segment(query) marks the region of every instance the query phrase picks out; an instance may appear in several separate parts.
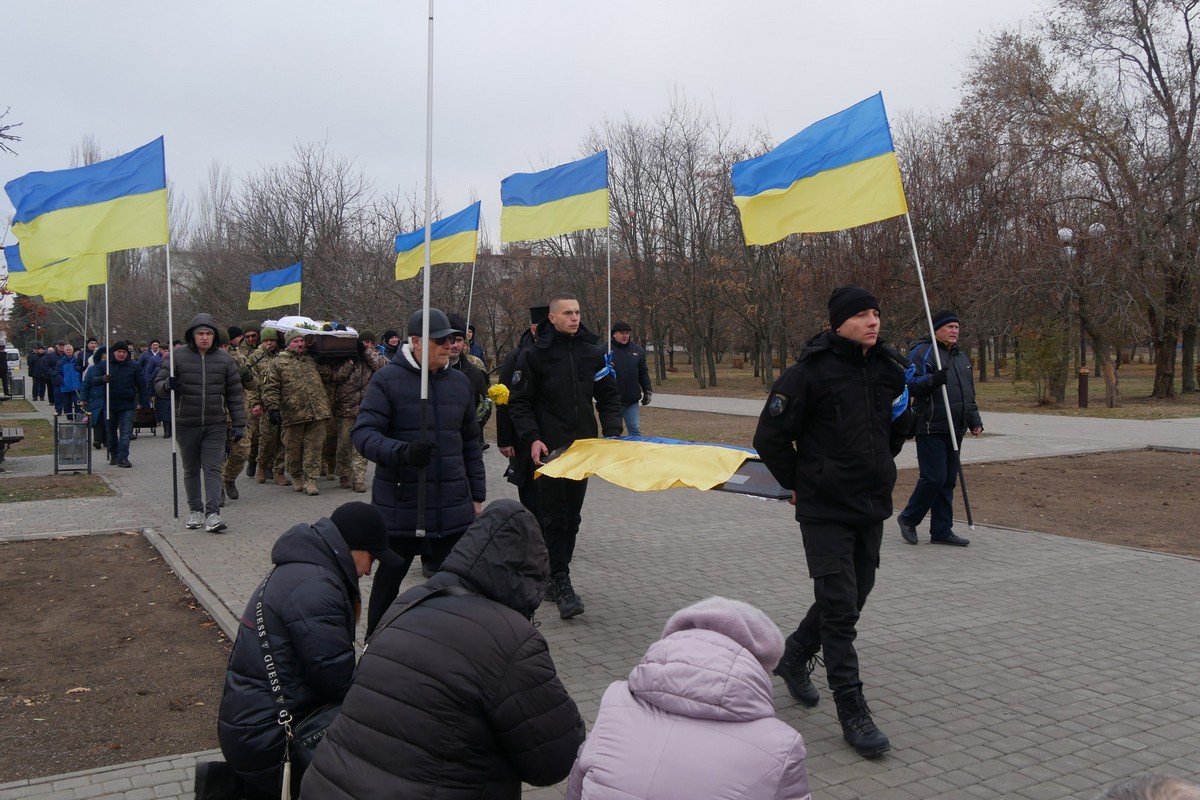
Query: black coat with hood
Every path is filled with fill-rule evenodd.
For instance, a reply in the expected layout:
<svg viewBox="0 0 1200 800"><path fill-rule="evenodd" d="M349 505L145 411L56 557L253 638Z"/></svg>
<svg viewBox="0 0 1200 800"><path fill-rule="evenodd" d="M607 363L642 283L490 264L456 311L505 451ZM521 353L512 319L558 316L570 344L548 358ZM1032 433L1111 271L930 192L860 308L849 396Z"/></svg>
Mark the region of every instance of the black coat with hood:
<svg viewBox="0 0 1200 800"><path fill-rule="evenodd" d="M913 378L908 384L912 400L912 407L916 418L915 435L941 435L948 438L950 428L947 423L946 408L940 388L931 385L931 375L938 370L929 336L911 343L909 350L910 362L917 366ZM946 386L957 437L961 439L967 429L982 427L982 421L977 406L969 356L956 345L950 349L938 341L940 361L946 372Z"/></svg>
<svg viewBox="0 0 1200 800"><path fill-rule="evenodd" d="M612 342L612 363L615 370L622 405L626 406L638 403L644 395L652 395L653 389L649 375L645 351L640 345L631 340L625 344L618 343L614 338Z"/></svg>
<svg viewBox="0 0 1200 800"><path fill-rule="evenodd" d="M598 344L599 338L581 325L574 336L559 332L548 319L538 325L536 342L520 354L510 385L509 415L522 448L527 450L534 441L541 440L551 451L568 446L577 439L596 438L602 429L604 436L621 436L624 425L617 382L611 373L596 378L605 368L605 354ZM595 420L598 412L600 419L600 429Z"/></svg>
<svg viewBox="0 0 1200 800"><path fill-rule="evenodd" d="M208 353L200 353L195 343L194 334L197 327L204 326L216 332L218 328L209 313L198 313L189 323L185 335L185 345L174 348L171 355L176 381L174 423L185 426L225 425L228 412L234 430L244 430L246 423L243 387L237 365L229 354L219 348L216 336ZM154 381L155 395L164 399L169 398L170 363L164 363Z"/></svg>
<svg viewBox="0 0 1200 800"><path fill-rule="evenodd" d="M324 704L342 701L351 686L355 668L355 619L360 600L357 571L347 543L331 519L321 518L316 523L295 525L276 540L270 557L275 565L263 593L264 625L289 711L298 721ZM275 696L268 683L264 652L258 643L255 608L259 598L257 587L243 614L229 661L218 721L218 737L226 761L238 772L258 778L257 785L274 786L283 760L285 733L276 718Z"/></svg>
<svg viewBox="0 0 1200 800"><path fill-rule="evenodd" d="M796 518L800 521L829 522L863 525L883 521L892 515L891 495L896 479L895 455L900 452L910 424L907 411L893 420L893 402L905 392L903 358L881 340L864 354L861 345L827 330L808 341L795 363L776 380L759 420L753 446L781 487L796 492Z"/></svg>
<svg viewBox="0 0 1200 800"><path fill-rule="evenodd" d="M302 800L361 800L365 798L477 800L519 798L522 782L547 786L566 778L586 732L577 708L558 678L546 642L529 620L541 601L549 558L536 519L514 500L493 502L468 530L431 580L400 595L393 610L444 585L465 588L473 594L430 597L401 615L385 620L373 635L360 662L354 685L304 779Z"/></svg>

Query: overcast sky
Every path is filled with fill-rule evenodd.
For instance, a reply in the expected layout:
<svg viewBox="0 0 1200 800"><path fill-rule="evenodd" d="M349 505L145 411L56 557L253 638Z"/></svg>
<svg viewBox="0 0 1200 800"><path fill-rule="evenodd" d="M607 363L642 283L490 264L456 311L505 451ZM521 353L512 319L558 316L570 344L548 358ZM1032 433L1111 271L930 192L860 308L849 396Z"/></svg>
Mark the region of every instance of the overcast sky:
<svg viewBox="0 0 1200 800"><path fill-rule="evenodd" d="M467 206L473 193L483 200L484 221L494 232L499 217L499 182L506 175L576 159L586 132L607 118L651 119L666 109L673 89L721 114L739 134L761 127L779 140L880 90L893 120L905 111L947 111L955 104L968 53L985 33L1030 23L1044 6L1043 0L853 0L605 0L438 0L434 9L434 183L447 213ZM261 166L289 161L294 144L326 140L331 154L350 156L380 191L420 191L424 179L428 0L210 0L184 3L159 0L5 0L0 5L3 45L0 49L0 108L11 106L8 122L21 122L17 158L0 153L0 184L29 171L65 168L84 136L94 136L106 156L127 151L165 134L168 177L175 189L194 201L211 164L219 161L238 180ZM7 221L12 206L0 195L0 209Z"/></svg>

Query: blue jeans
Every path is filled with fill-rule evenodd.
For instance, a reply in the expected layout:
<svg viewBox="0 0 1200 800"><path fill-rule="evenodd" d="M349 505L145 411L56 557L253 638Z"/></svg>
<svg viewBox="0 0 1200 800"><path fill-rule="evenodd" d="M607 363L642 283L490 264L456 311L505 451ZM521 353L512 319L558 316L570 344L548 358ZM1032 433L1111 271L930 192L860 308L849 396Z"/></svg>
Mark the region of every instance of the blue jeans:
<svg viewBox="0 0 1200 800"><path fill-rule="evenodd" d="M109 417L107 424L107 440L110 452L117 462L128 461L132 429L133 409L129 409L115 412Z"/></svg>
<svg viewBox="0 0 1200 800"><path fill-rule="evenodd" d="M953 512L953 494L956 483L958 464L958 455L953 449L948 435L917 435L916 440L919 469L919 479L905 508L898 517L904 523L915 526L920 524L928 512L931 516L930 533L931 539L946 538L952 534Z"/></svg>
<svg viewBox="0 0 1200 800"><path fill-rule="evenodd" d="M622 415L628 436L641 436L640 427L640 404L636 402L622 407Z"/></svg>

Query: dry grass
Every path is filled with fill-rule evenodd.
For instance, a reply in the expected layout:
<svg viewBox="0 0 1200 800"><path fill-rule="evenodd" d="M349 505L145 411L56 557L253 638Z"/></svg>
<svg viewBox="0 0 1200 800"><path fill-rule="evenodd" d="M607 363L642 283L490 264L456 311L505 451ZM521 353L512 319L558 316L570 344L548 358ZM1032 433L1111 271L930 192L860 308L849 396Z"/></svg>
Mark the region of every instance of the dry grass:
<svg viewBox="0 0 1200 800"><path fill-rule="evenodd" d="M39 500L53 500L78 497L110 496L116 494L100 475L76 473L44 476L6 477L0 485L0 503L8 503Z"/></svg>

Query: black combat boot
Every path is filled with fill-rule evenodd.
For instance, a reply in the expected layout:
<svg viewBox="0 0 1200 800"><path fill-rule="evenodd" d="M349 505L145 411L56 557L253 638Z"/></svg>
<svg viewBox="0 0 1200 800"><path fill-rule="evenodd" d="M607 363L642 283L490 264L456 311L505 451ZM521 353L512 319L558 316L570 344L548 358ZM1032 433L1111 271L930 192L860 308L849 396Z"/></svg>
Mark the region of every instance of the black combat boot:
<svg viewBox="0 0 1200 800"><path fill-rule="evenodd" d="M565 573L560 573L554 577L557 584L557 593L556 600L561 619L568 619L583 613L585 609L582 599L578 596L573 588L569 575Z"/></svg>
<svg viewBox="0 0 1200 800"><path fill-rule="evenodd" d="M786 639L784 655L773 673L784 679L790 695L803 706L810 708L814 707L819 703L820 695L811 678L816 665L822 663L818 654L819 649L806 651L796 640L794 633Z"/></svg>
<svg viewBox="0 0 1200 800"><path fill-rule="evenodd" d="M884 733L875 725L864 697L860 689L853 689L834 694L834 700L845 740L864 758L875 758L890 750L890 742Z"/></svg>
<svg viewBox="0 0 1200 800"><path fill-rule="evenodd" d="M248 460L246 467L246 478L254 478L257 470L257 462L254 460Z"/></svg>

